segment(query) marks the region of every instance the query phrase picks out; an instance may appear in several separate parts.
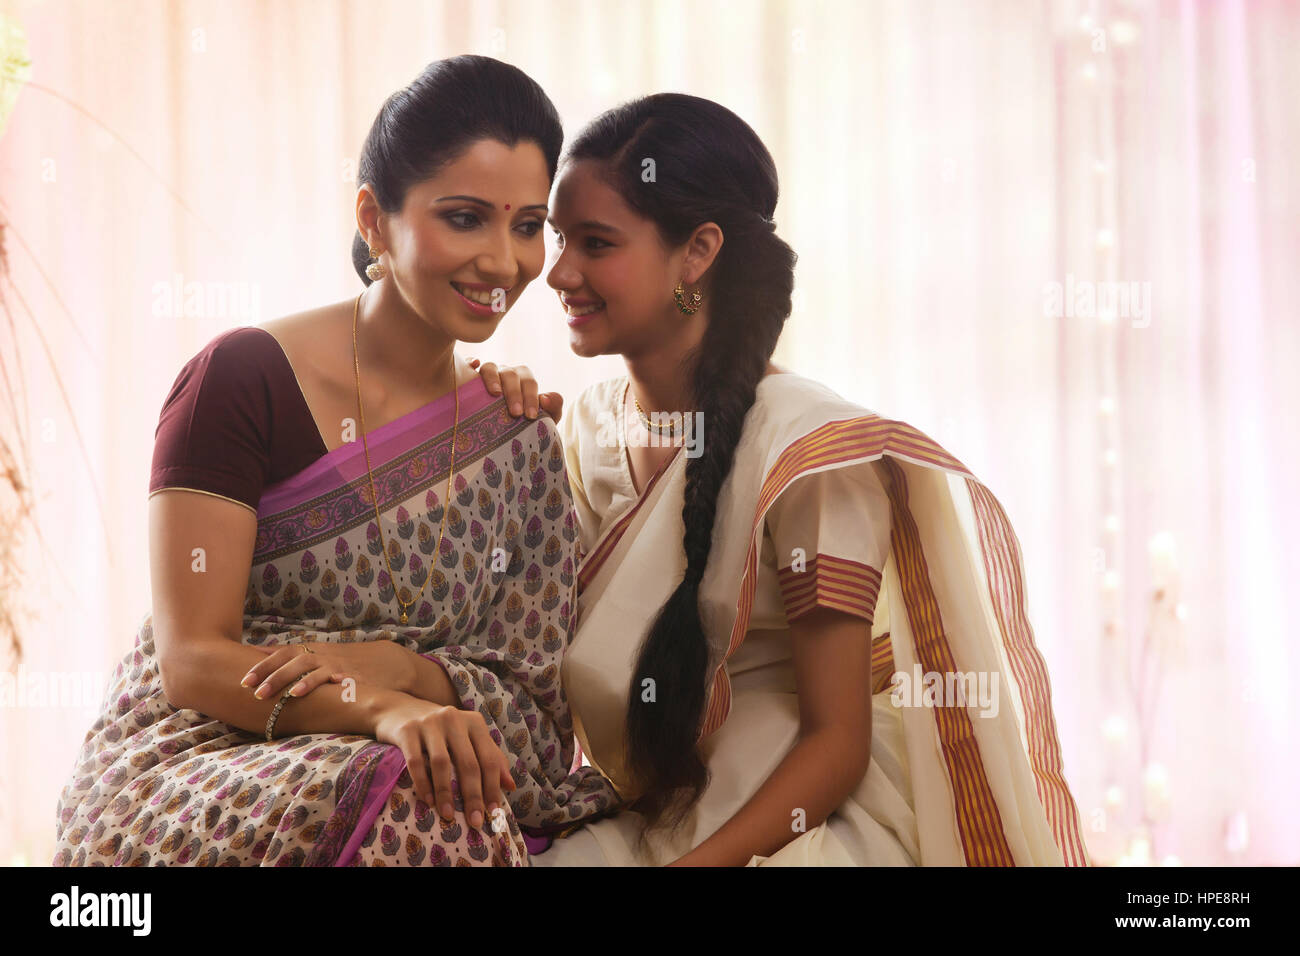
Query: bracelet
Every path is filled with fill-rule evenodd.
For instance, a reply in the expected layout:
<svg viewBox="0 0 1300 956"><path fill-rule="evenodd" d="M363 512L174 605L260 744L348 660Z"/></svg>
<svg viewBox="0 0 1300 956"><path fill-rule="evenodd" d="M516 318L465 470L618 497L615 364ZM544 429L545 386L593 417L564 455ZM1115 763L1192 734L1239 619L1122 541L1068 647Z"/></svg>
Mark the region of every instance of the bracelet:
<svg viewBox="0 0 1300 956"><path fill-rule="evenodd" d="M297 683L309 675L311 671L303 673L298 680L293 682L282 694L269 715L266 727L266 734L265 738L267 742L273 740L273 729L280 712L284 705L292 694L293 689Z"/></svg>

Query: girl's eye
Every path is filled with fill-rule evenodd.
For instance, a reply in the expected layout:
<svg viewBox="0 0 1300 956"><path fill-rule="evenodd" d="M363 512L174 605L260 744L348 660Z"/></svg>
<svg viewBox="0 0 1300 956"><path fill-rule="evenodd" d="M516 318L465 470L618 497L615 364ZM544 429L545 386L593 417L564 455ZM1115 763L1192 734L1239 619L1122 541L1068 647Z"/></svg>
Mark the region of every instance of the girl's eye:
<svg viewBox="0 0 1300 956"><path fill-rule="evenodd" d="M479 219L475 214L468 212L459 212L447 215L446 219L453 224L454 227L460 229L468 229L472 228L479 223ZM469 220L467 223L463 220Z"/></svg>
<svg viewBox="0 0 1300 956"><path fill-rule="evenodd" d="M587 239L587 248L594 250L598 250L604 247L611 246L613 244L594 236L589 236Z"/></svg>

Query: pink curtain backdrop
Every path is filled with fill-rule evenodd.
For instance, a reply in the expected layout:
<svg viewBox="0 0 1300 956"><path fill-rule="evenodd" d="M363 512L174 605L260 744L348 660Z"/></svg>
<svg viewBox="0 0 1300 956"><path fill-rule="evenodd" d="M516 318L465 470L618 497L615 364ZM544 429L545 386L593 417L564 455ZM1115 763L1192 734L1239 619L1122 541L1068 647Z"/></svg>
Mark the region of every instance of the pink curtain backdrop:
<svg viewBox="0 0 1300 956"><path fill-rule="evenodd" d="M349 261L358 148L381 101L435 58L476 51L520 65L552 95L570 133L602 109L643 92L678 89L717 99L748 119L772 150L783 178L777 228L800 253L796 310L775 359L938 439L995 491L1020 534L1037 641L1049 664L1067 777L1082 808L1090 851L1101 864L1298 864L1294 736L1300 710L1288 686L1297 664L1284 591L1298 569L1298 507L1288 479L1300 469L1300 442L1290 416L1300 403L1300 190L1293 155L1300 146L1300 5L1282 2L726 2L655 0L624 2L27 2L0 0L0 220L3 224L0 429L32 491L36 525L21 542L21 585L4 594L5 609L21 616L25 655L0 702L0 863L47 863L52 854L55 800L99 701L66 690L77 674L105 680L149 606L146 499L153 434L162 401L181 365L217 332L355 295L360 286ZM539 279L479 357L526 364L567 397L622 368L618 360L573 358L555 298Z"/></svg>

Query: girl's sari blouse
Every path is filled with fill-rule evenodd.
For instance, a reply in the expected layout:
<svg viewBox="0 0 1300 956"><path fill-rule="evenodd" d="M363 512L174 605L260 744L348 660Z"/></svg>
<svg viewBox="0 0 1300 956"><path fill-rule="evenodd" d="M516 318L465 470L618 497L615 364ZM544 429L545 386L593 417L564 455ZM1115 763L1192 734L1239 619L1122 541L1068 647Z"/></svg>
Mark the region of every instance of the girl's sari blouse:
<svg viewBox="0 0 1300 956"><path fill-rule="evenodd" d="M728 663L733 686L794 692L790 625L820 606L861 618L867 626L862 635L868 641L883 569L889 553L890 517L888 497L873 469L838 469L801 477L773 503L766 516L748 637Z"/></svg>

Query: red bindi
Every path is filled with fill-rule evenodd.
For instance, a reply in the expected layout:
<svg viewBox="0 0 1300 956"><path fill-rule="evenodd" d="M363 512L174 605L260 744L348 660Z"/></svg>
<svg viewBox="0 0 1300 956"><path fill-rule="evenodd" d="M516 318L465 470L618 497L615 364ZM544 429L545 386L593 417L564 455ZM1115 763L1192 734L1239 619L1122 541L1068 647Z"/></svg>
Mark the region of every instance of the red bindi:
<svg viewBox="0 0 1300 956"><path fill-rule="evenodd" d="M510 209L510 204L506 204L505 207L506 211Z"/></svg>

